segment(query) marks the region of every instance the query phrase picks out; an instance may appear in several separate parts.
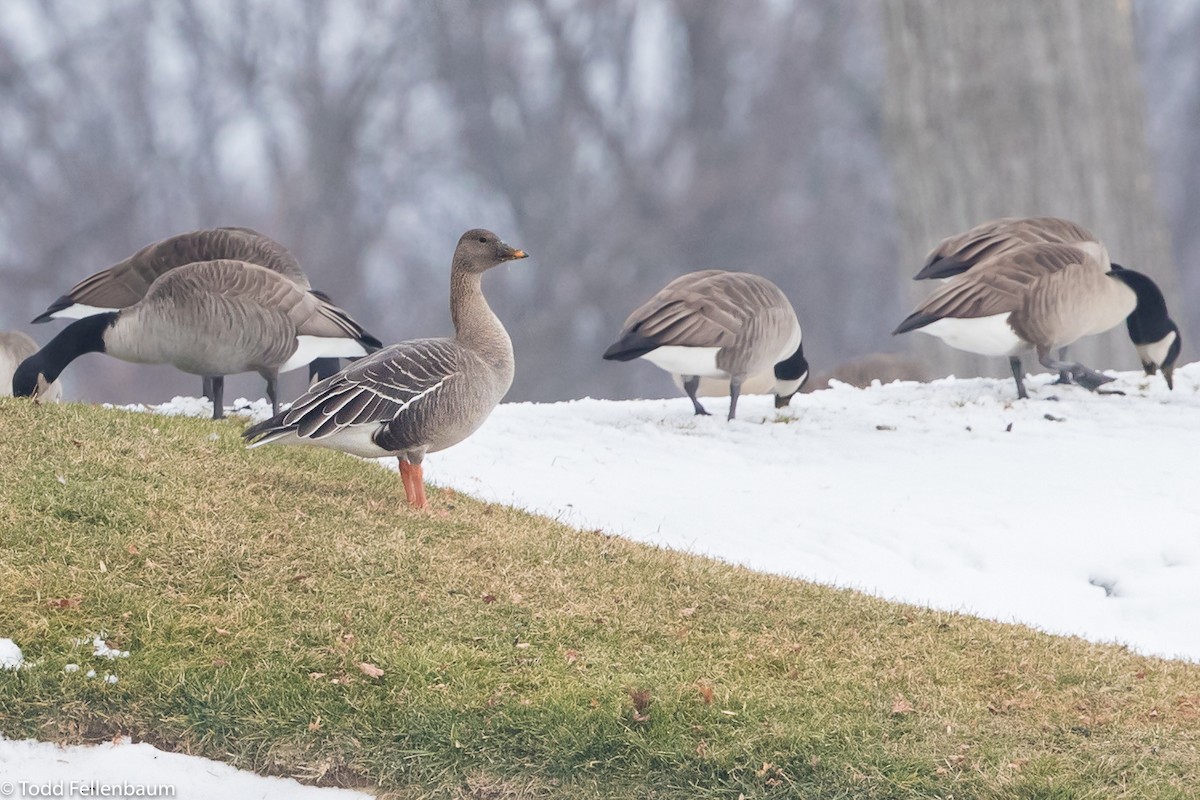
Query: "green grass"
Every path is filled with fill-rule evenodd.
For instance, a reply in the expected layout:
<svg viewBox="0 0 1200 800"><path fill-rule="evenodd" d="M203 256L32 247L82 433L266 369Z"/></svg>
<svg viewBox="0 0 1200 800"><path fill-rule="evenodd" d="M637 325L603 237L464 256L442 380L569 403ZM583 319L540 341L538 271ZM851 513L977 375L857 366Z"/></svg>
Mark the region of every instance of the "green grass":
<svg viewBox="0 0 1200 800"><path fill-rule="evenodd" d="M297 449L244 450L238 423L152 417L74 405L41 407L9 399L0 401L0 633L20 643L30 668L0 674L0 734L63 742L94 741L121 734L254 770L322 783L371 787L396 798L1186 798L1200 785L1200 668L1010 626L885 602L862 595L754 573L701 558L655 549L433 489L428 513L409 511L396 475L340 454ZM131 657L102 663L77 639L99 633ZM116 685L83 677L92 668L120 676ZM381 678L364 674L363 662L384 670Z"/></svg>

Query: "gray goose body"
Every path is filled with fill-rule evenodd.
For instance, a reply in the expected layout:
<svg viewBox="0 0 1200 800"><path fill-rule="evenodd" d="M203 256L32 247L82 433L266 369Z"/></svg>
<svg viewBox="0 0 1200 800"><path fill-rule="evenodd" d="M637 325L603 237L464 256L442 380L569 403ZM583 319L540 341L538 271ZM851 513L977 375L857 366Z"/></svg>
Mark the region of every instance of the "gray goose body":
<svg viewBox="0 0 1200 800"><path fill-rule="evenodd" d="M14 390L23 372L24 393L29 394L36 375L55 378L71 360L87 352L104 352L122 360L139 363L169 363L182 371L212 377L215 390L214 418L222 417L222 376L255 370L266 378L273 405L278 408L276 381L278 373L302 366L317 357L356 357L372 351L380 345L342 310L285 277L266 268L238 261L217 260L198 262L172 269L154 282L143 299L123 310L93 315L73 322L43 349L23 363L14 379Z"/></svg>
<svg viewBox="0 0 1200 800"><path fill-rule="evenodd" d="M10 332L0 332L0 396L11 396L13 385L12 378L19 365L27 358L37 352L39 346L32 338L22 332L14 331ZM60 381L56 381L39 387L38 395L40 399L49 402L58 402L61 398L62 390Z"/></svg>
<svg viewBox="0 0 1200 800"><path fill-rule="evenodd" d="M416 339L385 347L310 388L283 413L247 429L245 435L253 447L272 443L319 446L370 458L395 456L399 458L407 499L417 508L426 505L421 464L427 453L440 451L460 442L480 427L511 386L515 362L510 337L482 294L481 273L504 261L527 257L524 252L510 247L489 231L475 229L461 236L453 259L450 306L455 328L455 337Z"/></svg>
<svg viewBox="0 0 1200 800"><path fill-rule="evenodd" d="M1033 244L1010 249L983 260L939 287L894 331L894 335L917 329L935 336L958 349L989 356L1009 356L1020 397L1027 398L1017 355L1033 349L1044 366L1069 373L1081 385L1093 390L1112 379L1078 364L1051 358L1051 351L1066 347L1084 336L1106 331L1125 320L1145 319L1175 326L1166 316L1164 303L1160 310L1139 302L1145 293L1133 281L1153 283L1141 274L1111 264L1105 246L1092 240L1073 244Z"/></svg>
<svg viewBox="0 0 1200 800"><path fill-rule="evenodd" d="M1030 244L1068 244L1098 240L1090 231L1069 220L1055 217L1035 217L1027 218L1005 217L982 223L964 232L944 239L930 252L914 280L947 279L968 271L980 262Z"/></svg>
<svg viewBox="0 0 1200 800"><path fill-rule="evenodd" d="M616 342L605 351L604 359L626 361L641 357L680 378L697 414L707 414L695 396L702 377L730 380L730 420L735 416L737 397L745 380L765 372L773 373L777 408L786 404L807 378L808 365L803 356L801 327L792 306L782 291L769 280L753 274L720 270L704 270L677 277L631 314L626 321Z"/></svg>

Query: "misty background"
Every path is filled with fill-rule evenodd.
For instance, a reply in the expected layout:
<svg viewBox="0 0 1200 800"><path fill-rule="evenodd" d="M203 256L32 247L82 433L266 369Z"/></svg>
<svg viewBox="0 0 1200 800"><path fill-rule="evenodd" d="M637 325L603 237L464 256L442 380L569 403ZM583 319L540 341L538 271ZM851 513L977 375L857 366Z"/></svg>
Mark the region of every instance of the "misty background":
<svg viewBox="0 0 1200 800"><path fill-rule="evenodd" d="M1184 363L1200 338L1200 3L1183 0L1019 0L1003 3L948 0L767 0L732 3L685 0L546 0L411 2L316 0L4 0L0 17L0 329L22 329L44 343L66 323L27 324L75 282L170 234L206 227L241 224L275 237L296 254L312 281L384 342L449 333L448 276L452 249L464 229L487 226L533 257L488 274L484 291L512 336L518 368L509 400L652 397L677 394L666 375L646 364L613 364L598 358L632 309L677 274L711 267L757 272L778 283L797 308L814 372L872 352L910 352L933 374L1007 374L1006 362L963 356L925 336L889 334L929 287L909 280L938 239L996 215L1069 216L1099 234L1116 260L1159 279L1184 337ZM63 373L68 399L153 403L199 389L194 376L92 354ZM1121 329L1082 352L1097 368L1136 368L1133 347ZM255 375L231 379L225 397L260 396L263 382ZM291 400L304 384L303 370L283 376L282 396Z"/></svg>

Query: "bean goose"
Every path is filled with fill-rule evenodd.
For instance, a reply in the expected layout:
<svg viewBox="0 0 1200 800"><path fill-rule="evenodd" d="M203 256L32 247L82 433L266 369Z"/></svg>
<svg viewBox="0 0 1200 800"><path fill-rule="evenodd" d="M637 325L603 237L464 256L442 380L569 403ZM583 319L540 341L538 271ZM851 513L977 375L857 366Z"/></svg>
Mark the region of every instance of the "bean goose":
<svg viewBox="0 0 1200 800"><path fill-rule="evenodd" d="M12 392L12 378L19 364L38 350L37 342L22 332L15 331L11 332L0 332L0 396L10 396ZM39 398L49 402L58 402L61 398L61 385L59 381L43 382L38 391Z"/></svg>
<svg viewBox="0 0 1200 800"><path fill-rule="evenodd" d="M122 310L98 313L72 322L37 353L22 362L13 379L14 395L35 395L39 380L54 381L71 361L88 352L104 352L119 359L139 363L169 363L183 371L212 378L214 393L214 420L223 417L222 393L225 375L257 370L267 381L267 388L274 410L278 412L277 374L302 366L319 357L361 357L381 346L342 310L274 271L241 261L219 260L192 263L169 271L153 282L143 299Z"/></svg>
<svg viewBox="0 0 1200 800"><path fill-rule="evenodd" d="M1077 383L1093 391L1113 379L1079 364L1053 359L1051 351L1067 346L1085 336L1105 331L1125 320L1144 363L1162 369L1170 387L1181 344L1178 328L1168 316L1161 292L1149 277L1110 263L1106 248L1096 241L1069 244L1031 244L986 259L942 285L896 328L893 335L918 330L936 336L955 348L984 355L1008 356L1020 398L1027 398L1017 354L1032 349L1046 368L1070 373Z"/></svg>
<svg viewBox="0 0 1200 800"><path fill-rule="evenodd" d="M769 370L773 371L776 408L786 406L808 377L808 364L803 355L801 328L792 306L781 290L767 279L747 273L707 270L687 274L676 278L628 317L615 343L602 354L605 360L627 361L641 357L667 371L681 376L696 415L708 415L696 396L702 376L729 380L730 405L728 419L734 419L738 397L747 377Z"/></svg>
<svg viewBox="0 0 1200 800"><path fill-rule="evenodd" d="M394 344L352 364L338 374L310 388L286 412L246 429L244 435L255 447L270 443L312 445L344 451L365 458L397 456L407 501L416 508L426 507L422 462L425 455L460 443L483 423L511 386L514 368L512 345L506 330L488 305L481 288L482 273L503 262L528 257L524 251L512 248L488 230L474 229L462 234L452 258L450 305L455 337L418 339Z"/></svg>
<svg viewBox="0 0 1200 800"><path fill-rule="evenodd" d="M1048 243L1061 243L1066 244L1098 240L1091 232L1068 220L1054 217L1039 217L1025 218L1005 217L979 224L965 232L944 239L929 253L921 270L914 276L914 280L947 279L967 271L981 261L1029 244Z"/></svg>
<svg viewBox="0 0 1200 800"><path fill-rule="evenodd" d="M312 289L308 278L295 257L282 244L263 234L245 227L221 227L182 233L149 245L120 262L82 280L55 301L32 322L41 323L56 319L77 319L130 306L142 299L156 279L168 271L190 263L214 260L234 260L258 265L285 276L306 290ZM338 370L338 359L316 359L310 365L310 377L326 378ZM212 387L206 377L203 392L205 397L212 398ZM318 292L324 301L330 299Z"/></svg>

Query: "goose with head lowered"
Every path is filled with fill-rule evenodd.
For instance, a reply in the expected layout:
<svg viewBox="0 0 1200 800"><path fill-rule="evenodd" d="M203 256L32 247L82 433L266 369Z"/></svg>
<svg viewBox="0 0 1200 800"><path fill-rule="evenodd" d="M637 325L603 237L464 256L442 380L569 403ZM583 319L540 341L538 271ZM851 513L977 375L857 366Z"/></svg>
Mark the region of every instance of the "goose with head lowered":
<svg viewBox="0 0 1200 800"><path fill-rule="evenodd" d="M167 272L190 263L215 260L230 260L244 262L264 267L289 279L306 290L312 290L309 279L292 253L276 240L250 228L231 226L197 230L175 235L146 246L127 258L80 281L32 321L36 324L58 319L78 319L131 306L143 298L157 279ZM338 371L338 359L315 359L310 365L310 379L321 379ZM203 394L212 400L211 381L205 377ZM329 296L316 292L322 299L329 300Z"/></svg>
<svg viewBox="0 0 1200 800"><path fill-rule="evenodd" d="M738 398L744 382L751 376L770 370L774 375L775 408L783 408L808 378L808 364L803 353L801 328L792 305L777 285L758 275L720 270L703 270L675 278L628 317L616 342L602 354L605 360L629 361L640 357L673 374L680 375L696 415L708 415L696 396L701 377L729 380L730 403L728 419L735 418Z"/></svg>
<svg viewBox="0 0 1200 800"><path fill-rule="evenodd" d="M455 337L416 339L388 346L310 388L285 412L248 428L244 434L253 447L272 443L326 447L367 458L396 456L408 503L418 509L427 506L422 463L425 455L456 445L479 428L507 392L513 379L514 363L511 339L483 296L481 281L484 272L502 263L528 257L524 251L511 247L489 230L473 229L463 234L454 250L450 282L450 305Z"/></svg>
<svg viewBox="0 0 1200 800"><path fill-rule="evenodd" d="M1068 244L1089 241L1099 241L1091 232L1074 222L1063 218L1044 216L1040 217L1004 217L981 223L964 232L945 238L929 253L921 270L914 276L914 280L946 280L969 270L980 262L1029 244L1056 243ZM1066 384L1072 381L1069 372L1061 372L1057 384ZM1065 360L1067 348L1060 348L1058 355L1060 361ZM1015 371L1020 369L1019 361L1011 366Z"/></svg>
<svg viewBox="0 0 1200 800"><path fill-rule="evenodd" d="M238 261L218 260L193 263L170 270L153 282L143 299L124 309L99 313L72 322L44 347L19 366L13 379L14 395L35 396L40 381L54 381L71 361L88 352L101 352L134 363L168 363L185 372L211 377L214 394L213 419L223 418L222 398L225 375L256 371L264 377L273 407L278 412L277 374L302 366L319 357L362 357L378 348L380 343L340 309L287 278L264 267Z"/></svg>
<svg viewBox="0 0 1200 800"><path fill-rule="evenodd" d="M1147 369L1161 367L1170 387L1181 344L1178 328L1168 315L1161 291L1148 276L1110 263L1106 248L1098 242L1090 241L1071 244L1031 244L985 259L942 285L893 331L893 335L918 330L936 336L955 348L983 355L1008 356L1020 399L1027 398L1018 354L1033 349L1043 367L1070 374L1077 383L1093 391L1113 379L1080 364L1053 358L1051 353L1086 336L1103 332L1125 321Z"/></svg>
<svg viewBox="0 0 1200 800"><path fill-rule="evenodd" d="M0 332L0 396L10 396L12 392L12 378L19 364L38 350L38 345L32 338L20 331ZM59 381L44 382L38 389L38 398L48 402L58 402L61 398L62 389Z"/></svg>

